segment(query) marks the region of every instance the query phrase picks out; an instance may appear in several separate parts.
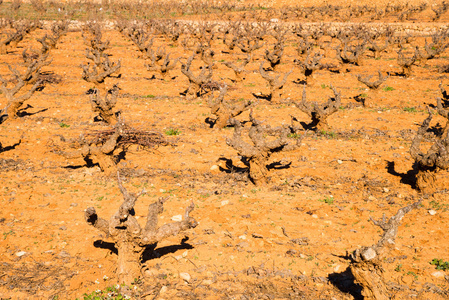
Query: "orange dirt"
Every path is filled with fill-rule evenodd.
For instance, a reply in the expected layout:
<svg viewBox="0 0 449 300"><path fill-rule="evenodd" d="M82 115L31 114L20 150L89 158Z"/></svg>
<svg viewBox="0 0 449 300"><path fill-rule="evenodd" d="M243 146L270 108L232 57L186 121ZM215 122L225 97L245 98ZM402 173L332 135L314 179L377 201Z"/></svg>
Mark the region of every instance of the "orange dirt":
<svg viewBox="0 0 449 300"><path fill-rule="evenodd" d="M111 41L110 60L122 59L121 78L107 78L106 86L118 83L121 89L117 106L127 123L135 127L163 132L171 128L179 130L175 146L164 146L147 151L131 147L118 165L128 191L136 192L146 188L147 194L139 198L135 208L137 217L144 223L147 206L161 196L170 196L159 223L169 222L173 216L181 214L192 200L196 206L191 215L200 223L197 227L179 236L168 239L157 246L155 254L145 262L144 277L138 288L149 299L186 299L190 297L217 299L239 297L281 299L352 299L360 294L351 281L347 254L359 247L373 245L378 239L381 231L368 219L394 215L398 209L422 197L411 185L413 161L408 153L411 141L418 127L427 116L425 106L436 103L435 97L440 96L438 83L448 84L447 75L438 73L436 67L447 62L448 50L437 58L413 67L413 76L406 78L392 75L384 85L394 90L381 90L375 97L355 78L355 74L365 75L401 71L396 62L396 46L392 46L376 61L369 52L364 53L362 66L353 66L348 73L332 73L326 70L317 71L312 85L307 87L307 99L322 102L332 95L331 84L342 94L342 108L327 119L333 131L326 134L307 133L299 150L272 155L272 161L289 167L270 170L268 186L256 188L245 176L225 169L225 160L232 160L234 165L242 166L236 151L225 144L233 132L233 128L211 129L204 119L211 116L206 97L188 102L181 94L189 85L178 65L171 73L173 80L160 80L160 75L147 71L137 47L116 30L104 31L103 38ZM24 299L45 298L73 299L98 289L102 290L116 283L114 278L116 256L108 247L108 240L84 221L83 209L93 205L101 217L109 218L123 201L115 177L104 177L98 167L88 167L82 159L66 159L52 152L54 145L64 146L58 135L73 139L86 131L107 128L95 122L86 91L94 86L82 80L80 65L87 62L81 31L75 31L63 36L51 54L52 64L44 69L62 76L62 82L35 93L29 101L29 115L0 124L0 143L5 147L17 144L14 148L0 153L0 199L3 209L0 215L0 298ZM391 258L386 264L385 274L398 300L416 295L417 299L445 299L449 291L447 272L437 270L429 262L435 258L449 260L447 232L449 171L440 171L437 175L439 192L424 197L422 207L406 215L401 226ZM257 71L267 46L256 51L254 61L248 64L246 78L240 83L233 83L234 73L220 62L245 57L243 53L225 54L223 42L214 40L215 66L213 80L226 82L229 86L227 98L254 99L253 94L268 92L269 87ZM262 99L254 111L255 117L273 126L291 123L291 114L301 121L310 122L309 118L288 101L301 99L303 74L296 67L283 88L283 102L274 105ZM6 64L20 65L23 48L39 46L35 39L49 31L40 28L26 37L13 52L0 56L0 75L10 74ZM296 37L289 36L280 72L287 72L294 67ZM177 44L166 48L173 58L182 56L183 63L190 54ZM367 107L362 107L353 97L367 93ZM443 117L435 116L432 125L445 125ZM190 273L190 282L180 279L180 273ZM164 38L157 38L156 45L170 45ZM424 38L417 38L414 43L424 46ZM196 59L193 65L195 72L202 63ZM237 118L248 121L248 111ZM274 40L270 37L266 40L270 50ZM326 60L336 63L332 53ZM274 5L282 5L288 2L279 0ZM0 108L5 104L2 96Z"/></svg>

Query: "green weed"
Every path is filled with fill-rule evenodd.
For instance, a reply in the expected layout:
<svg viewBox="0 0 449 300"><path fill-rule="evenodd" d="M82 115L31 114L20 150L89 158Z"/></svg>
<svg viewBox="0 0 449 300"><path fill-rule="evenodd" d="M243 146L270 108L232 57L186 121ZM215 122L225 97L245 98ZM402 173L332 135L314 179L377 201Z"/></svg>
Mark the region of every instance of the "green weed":
<svg viewBox="0 0 449 300"><path fill-rule="evenodd" d="M322 199L317 200L319 201L330 205L333 204L334 200L334 198L332 197L326 197Z"/></svg>
<svg viewBox="0 0 449 300"><path fill-rule="evenodd" d="M182 132L177 129L171 128L169 130L168 128L165 132L166 135L173 136L180 135L181 133Z"/></svg>
<svg viewBox="0 0 449 300"><path fill-rule="evenodd" d="M449 270L449 263L448 261L444 261L441 259L434 258L430 263L430 264L435 266L437 270L442 270L444 271Z"/></svg>
<svg viewBox="0 0 449 300"><path fill-rule="evenodd" d="M414 112L412 113L417 112L417 109L414 107L404 107L403 110L407 112Z"/></svg>

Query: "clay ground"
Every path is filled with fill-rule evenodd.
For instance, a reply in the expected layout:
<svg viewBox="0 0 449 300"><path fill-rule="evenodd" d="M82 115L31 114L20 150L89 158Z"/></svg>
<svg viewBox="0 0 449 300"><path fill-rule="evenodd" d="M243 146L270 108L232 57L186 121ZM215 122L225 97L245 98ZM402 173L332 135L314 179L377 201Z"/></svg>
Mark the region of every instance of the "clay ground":
<svg viewBox="0 0 449 300"><path fill-rule="evenodd" d="M141 296L159 299L360 299L360 292L347 269L351 250L376 243L382 231L368 219L394 215L399 208L423 198L421 207L407 214L400 226L395 248L385 266L385 275L396 299L446 299L449 292L447 272L437 270L429 262L435 258L449 260L447 232L449 172L441 171L437 176L440 191L431 195L420 195L413 185L413 161L408 151L417 128L427 116L425 106L436 103L435 97L442 96L437 84L449 85L447 74L438 73L437 67L447 63L448 50L437 58L414 66L412 77L391 76L375 96L353 76L399 71L395 44L376 61L368 51L364 56L362 66L352 66L350 72L334 73L324 70L316 72L313 83L307 86L307 99L323 102L332 95L331 84L342 94L342 107L327 120L333 129L325 133L306 132L299 150L274 155L270 162L280 162L283 167L270 170L268 186L255 187L245 173L233 172L226 167L225 160L242 167L237 152L225 143L235 129L213 130L204 120L211 116L206 97L188 102L181 94L189 85L179 66L171 73L173 80L161 80L159 75L147 71L138 48L116 30L104 30L103 39L111 41L110 60L122 59L121 78L107 78L108 87L118 82L121 89L117 107L123 112L124 120L133 127L163 132L175 128L181 134L167 137L176 142L174 146L163 146L147 151L132 146L118 165L125 185L130 191L148 190L135 205L136 214L144 224L148 205L162 196L170 196L159 223L168 222L192 201L196 204L192 215L200 223L196 228L160 243L145 264L144 276L137 285ZM84 220L83 209L93 205L101 217L110 218L123 200L115 177L105 177L97 166L88 167L83 159L67 159L53 152L55 145L64 146L59 137L74 138L90 130L104 129L105 125L95 122L86 91L94 86L83 81L81 65L87 62L81 31L71 31L61 38L56 49L51 50L52 64L44 69L62 76L62 83L47 86L27 101L29 115L0 124L0 141L4 147L15 145L0 153L0 233L0 298L23 299L73 299L116 284L114 275L116 257L105 238ZM221 40L214 40L216 65L212 79L229 84L229 99L254 99L254 94L268 92L268 86L257 71L265 48L256 52L254 61L247 66L248 73L242 83L233 83L234 73L220 62L246 57L237 51L227 55ZM289 101L301 99L304 75L295 67L284 88L283 101L276 105L262 99L254 110L255 117L273 126L291 123L291 115L304 122L311 121ZM14 51L0 57L0 75L8 74L7 64L20 66L22 49L39 46L35 39L44 35L49 29L38 29L27 36ZM289 71L296 56L296 39L292 34L287 41L280 72ZM184 62L191 53L159 36L155 41ZM444 126L446 120L435 114L431 126ZM355 101L354 96L366 94L366 107ZM189 283L180 278L180 272L191 275ZM413 44L424 45L424 38L416 38ZM196 71L202 63L196 59L193 66ZM247 111L238 119L248 120ZM330 52L328 61L337 63ZM267 46L275 42L267 37Z"/></svg>

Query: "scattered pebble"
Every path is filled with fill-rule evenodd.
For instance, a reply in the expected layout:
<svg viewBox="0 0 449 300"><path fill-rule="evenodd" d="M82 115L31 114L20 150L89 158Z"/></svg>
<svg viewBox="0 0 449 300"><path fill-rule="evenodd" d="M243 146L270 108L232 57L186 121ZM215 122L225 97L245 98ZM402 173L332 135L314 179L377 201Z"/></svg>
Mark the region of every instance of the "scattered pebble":
<svg viewBox="0 0 449 300"><path fill-rule="evenodd" d="M390 192L389 191L389 189L385 187L384 186L383 191L386 193Z"/></svg>
<svg viewBox="0 0 449 300"><path fill-rule="evenodd" d="M225 200L221 201L221 206L224 206L230 203L229 202L228 200Z"/></svg>
<svg viewBox="0 0 449 300"><path fill-rule="evenodd" d="M433 216L434 215L437 213L435 210L429 210L428 213Z"/></svg>
<svg viewBox="0 0 449 300"><path fill-rule="evenodd" d="M171 220L174 221L179 222L177 221L182 221L182 215L176 215L172 217Z"/></svg>
<svg viewBox="0 0 449 300"><path fill-rule="evenodd" d="M163 294L167 292L168 289L167 286L162 286L162 287L159 292L159 294Z"/></svg>
<svg viewBox="0 0 449 300"><path fill-rule="evenodd" d="M148 269L144 271L144 275L148 277L154 276L158 275L158 271L156 269L152 268L153 269Z"/></svg>
<svg viewBox="0 0 449 300"><path fill-rule="evenodd" d="M19 257L20 257L26 254L26 252L24 251L20 251L15 254L15 255Z"/></svg>
<svg viewBox="0 0 449 300"><path fill-rule="evenodd" d="M70 254L69 253L65 251L61 251L58 255L59 258L66 258L70 257Z"/></svg>
<svg viewBox="0 0 449 300"><path fill-rule="evenodd" d="M341 160L337 160L338 165L339 164L342 164L344 162Z"/></svg>
<svg viewBox="0 0 449 300"><path fill-rule="evenodd" d="M437 271L435 273L434 271L431 275L434 277L439 278L444 278L445 276L445 272L443 271Z"/></svg>
<svg viewBox="0 0 449 300"><path fill-rule="evenodd" d="M254 238L258 238L262 239L264 237L262 235L255 233L253 233L252 236Z"/></svg>
<svg viewBox="0 0 449 300"><path fill-rule="evenodd" d="M179 274L180 278L186 281L186 282L190 282L191 278L190 274L184 272Z"/></svg>
<svg viewBox="0 0 449 300"><path fill-rule="evenodd" d="M362 256L364 260L368 261L374 259L377 255L375 250L371 248L370 248L366 249L366 250L362 252Z"/></svg>

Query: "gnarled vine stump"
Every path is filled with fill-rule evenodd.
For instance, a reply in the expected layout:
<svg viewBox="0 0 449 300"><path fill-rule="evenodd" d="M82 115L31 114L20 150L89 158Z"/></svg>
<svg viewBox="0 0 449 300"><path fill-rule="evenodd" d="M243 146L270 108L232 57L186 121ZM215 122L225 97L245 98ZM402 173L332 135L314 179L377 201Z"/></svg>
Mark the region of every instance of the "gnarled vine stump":
<svg viewBox="0 0 449 300"><path fill-rule="evenodd" d="M244 157L244 162L248 162L249 166L249 176L255 185L262 185L266 184L266 177L268 173L267 165L270 157L273 153L284 151L289 151L297 149L300 147L302 138L297 139L296 143L290 144L288 140L289 128L280 127L276 128L272 128L268 125L263 127L262 122L255 119L250 112L250 120L252 124L248 134L253 146L242 139L243 128L240 122L234 118L229 121L236 127L232 139L227 139L227 144L237 150L240 156ZM277 138L274 140L268 140L266 136L273 136Z"/></svg>
<svg viewBox="0 0 449 300"><path fill-rule="evenodd" d="M116 213L108 221L99 217L94 207L90 207L85 210L85 218L88 223L106 234L107 237L112 239L118 251L117 268L117 274L119 283L131 284L136 279L141 276L141 263L142 255L147 246L156 244L167 237L176 235L183 231L196 227L198 223L189 215L194 208L193 203L188 206L185 211L183 220L158 226L158 217L163 211L163 204L169 198L161 198L156 202L149 205L146 225L142 228L134 216L134 206L137 200L146 190L136 194L128 192L122 184L119 173L118 176L118 184L124 200Z"/></svg>
<svg viewBox="0 0 449 300"><path fill-rule="evenodd" d="M341 95L332 85L331 87L334 93L334 97L329 97L327 103L319 104L315 101L310 102L306 102L306 90L304 84L304 88L302 97L302 101L295 104L300 110L304 112L312 118L312 122L305 127L316 130L325 131L331 130L327 122L327 118L332 114L338 111L341 104Z"/></svg>
<svg viewBox="0 0 449 300"><path fill-rule="evenodd" d="M212 68L209 66L203 66L201 73L197 76L194 75L191 69L191 65L195 55L194 53L193 55L189 57L186 63L181 65L181 72L187 77L189 81L189 85L188 89L186 93L186 97L191 100L196 98L200 96L201 86L207 83L211 80L212 76Z"/></svg>
<svg viewBox="0 0 449 300"><path fill-rule="evenodd" d="M392 217L387 222L384 214L382 220L376 221L371 218L371 221L376 225L382 228L384 233L378 243L369 247L363 247L354 251L351 255L351 261L350 269L354 276L355 280L363 289L362 294L366 300L386 300L391 299L387 289L386 281L383 274L384 270L383 266L384 260L388 255L390 250L394 243L400 223L404 215L420 205L421 201L417 201L417 202L402 208Z"/></svg>
<svg viewBox="0 0 449 300"><path fill-rule="evenodd" d="M418 172L416 176L416 185L419 190L425 193L432 193L436 190L435 173L439 171L440 169L445 170L449 168L449 132L445 130L442 136L438 137L435 142L426 153L421 152L420 145L429 127L432 117L432 111L428 107L429 116L425 119L420 128L419 128L410 148L410 154L415 161Z"/></svg>
<svg viewBox="0 0 449 300"><path fill-rule="evenodd" d="M248 100L244 100L239 102L230 103L224 99L227 91L227 85L223 86L225 87L220 87L220 94L215 101L212 93L208 101L211 109L211 113L217 116L217 119L215 120L214 127L219 128L223 128L230 124L230 119L235 117L239 115L245 111L253 107L256 103Z"/></svg>

